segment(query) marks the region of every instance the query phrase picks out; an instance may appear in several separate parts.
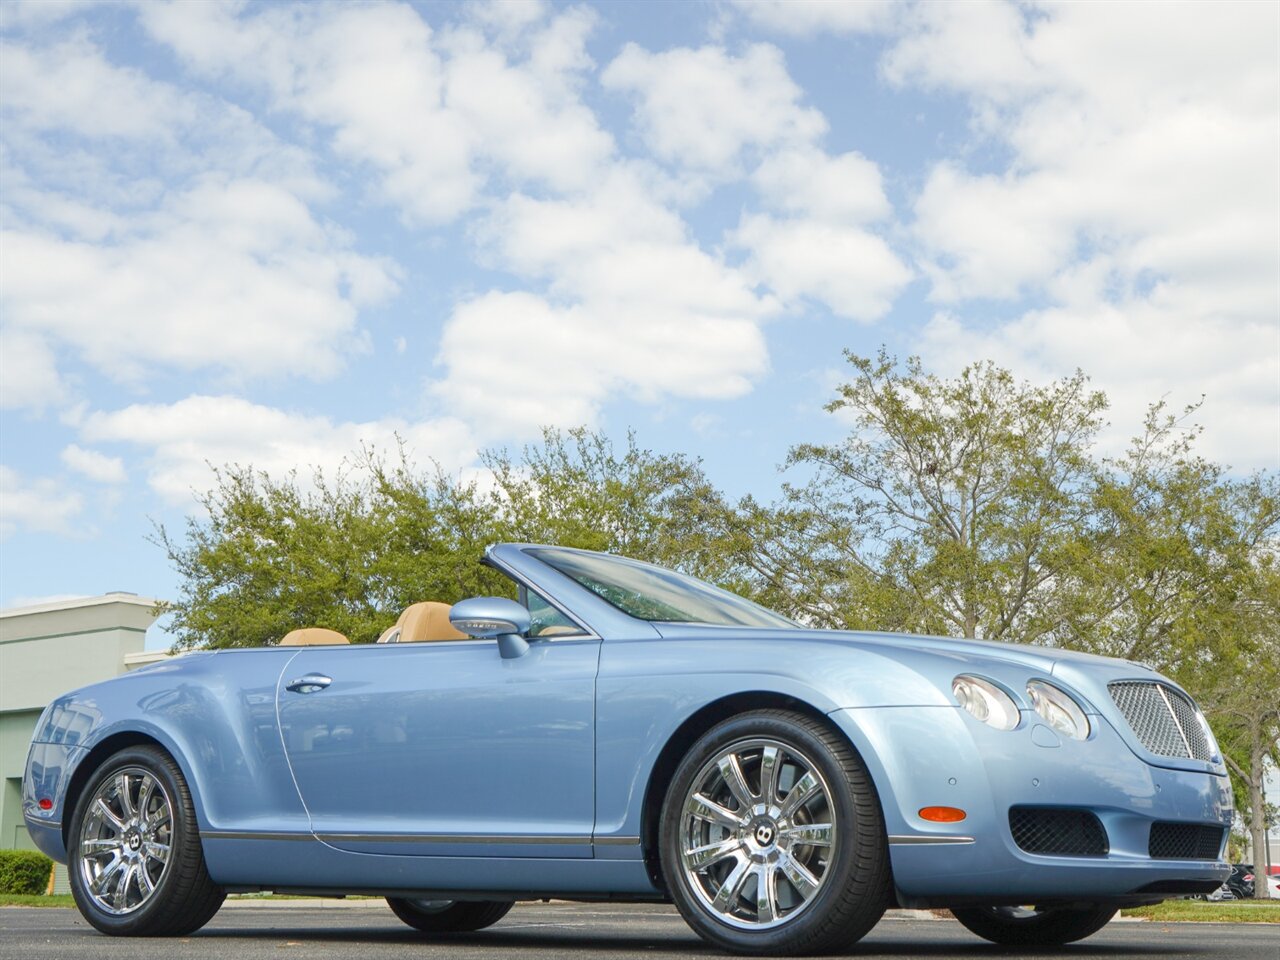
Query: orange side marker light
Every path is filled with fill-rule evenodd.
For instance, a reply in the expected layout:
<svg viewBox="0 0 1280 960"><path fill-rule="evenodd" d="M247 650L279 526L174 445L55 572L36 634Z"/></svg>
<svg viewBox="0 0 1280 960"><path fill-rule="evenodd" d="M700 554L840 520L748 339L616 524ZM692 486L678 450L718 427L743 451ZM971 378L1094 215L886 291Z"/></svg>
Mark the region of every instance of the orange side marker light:
<svg viewBox="0 0 1280 960"><path fill-rule="evenodd" d="M948 823L960 822L966 819L967 815L965 811L961 809L947 806L927 806L919 810L918 814L922 819L933 822Z"/></svg>

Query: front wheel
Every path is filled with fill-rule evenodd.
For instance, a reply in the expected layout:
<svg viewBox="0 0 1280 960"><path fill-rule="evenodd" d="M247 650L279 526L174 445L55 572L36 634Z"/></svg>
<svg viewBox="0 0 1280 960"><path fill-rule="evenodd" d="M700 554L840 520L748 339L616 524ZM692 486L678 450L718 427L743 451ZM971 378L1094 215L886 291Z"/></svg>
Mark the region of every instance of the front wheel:
<svg viewBox="0 0 1280 960"><path fill-rule="evenodd" d="M200 928L215 914L226 894L211 881L205 866L192 797L179 769L170 756L156 747L142 746L123 750L108 759L91 777L75 806L69 837L70 888L82 915L98 930L109 935L180 936Z"/></svg>
<svg viewBox="0 0 1280 960"><path fill-rule="evenodd" d="M847 743L825 724L801 714L763 709L734 717L712 728L695 743L675 773L666 797L660 829L661 860L666 884L679 911L694 930L710 942L737 953L784 956L822 953L843 948L861 938L881 917L888 903L890 885L886 836L878 798L863 763Z"/></svg>
<svg viewBox="0 0 1280 960"><path fill-rule="evenodd" d="M388 896L387 901L394 914L410 926L427 933L472 932L488 927L502 919L515 904L511 901L462 901L392 898Z"/></svg>
<svg viewBox="0 0 1280 960"><path fill-rule="evenodd" d="M959 922L972 932L985 939L998 944L1016 946L1055 946L1082 940L1101 930L1114 916L1118 909L1113 906L1096 905L1083 907L1012 907L1008 906L953 909L952 913Z"/></svg>

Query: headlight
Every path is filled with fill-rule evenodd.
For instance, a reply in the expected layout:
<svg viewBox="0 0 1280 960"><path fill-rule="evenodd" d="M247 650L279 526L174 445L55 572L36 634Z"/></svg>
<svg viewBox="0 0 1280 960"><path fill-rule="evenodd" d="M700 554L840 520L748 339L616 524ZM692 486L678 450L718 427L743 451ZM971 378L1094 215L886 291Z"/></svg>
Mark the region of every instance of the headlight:
<svg viewBox="0 0 1280 960"><path fill-rule="evenodd" d="M1018 725L1020 718L1018 707L1009 695L988 681L970 675L960 675L953 680L952 691L959 705L976 719L1001 730L1012 730Z"/></svg>
<svg viewBox="0 0 1280 960"><path fill-rule="evenodd" d="M1077 740L1084 740L1089 736L1090 725L1083 711L1071 696L1060 689L1044 681L1033 680L1027 684L1027 693L1037 714L1053 729L1064 735Z"/></svg>

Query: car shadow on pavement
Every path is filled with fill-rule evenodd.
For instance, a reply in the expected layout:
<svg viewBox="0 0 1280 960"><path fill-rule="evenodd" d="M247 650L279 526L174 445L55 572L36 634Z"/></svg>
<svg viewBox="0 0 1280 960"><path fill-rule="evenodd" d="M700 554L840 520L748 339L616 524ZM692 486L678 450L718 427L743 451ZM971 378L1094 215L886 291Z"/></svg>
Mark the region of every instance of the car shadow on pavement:
<svg viewBox="0 0 1280 960"><path fill-rule="evenodd" d="M687 932L672 936L593 936L584 927L579 935L554 931L524 931L495 929L481 933L420 936L411 931L379 927L323 928L207 927L193 935L191 939L216 939L277 940L302 944L310 941L332 943L397 943L470 948L553 950L566 955L602 956L613 953L665 951L691 956L730 956ZM973 941L960 933L945 940L885 940L874 937L854 945L839 955L853 957L866 956L909 957L954 956L962 951L966 957L1015 956L1022 958L1051 957L1165 957L1170 953L1168 944L1080 943L1048 948L1013 948ZM1212 948L1197 949L1195 945L1179 944L1179 955L1214 952Z"/></svg>

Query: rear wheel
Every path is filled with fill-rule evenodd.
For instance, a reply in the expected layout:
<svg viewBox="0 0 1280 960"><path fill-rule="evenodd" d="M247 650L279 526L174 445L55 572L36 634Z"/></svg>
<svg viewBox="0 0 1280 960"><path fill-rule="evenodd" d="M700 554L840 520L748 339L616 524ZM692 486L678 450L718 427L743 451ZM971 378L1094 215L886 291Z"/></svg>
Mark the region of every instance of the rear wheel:
<svg viewBox="0 0 1280 960"><path fill-rule="evenodd" d="M1066 944L1086 938L1102 929L1115 915L1117 908L1113 906L1096 905L1084 907L988 907L953 909L952 913L961 924L977 935L994 943L1016 946L1049 946Z"/></svg>
<svg viewBox="0 0 1280 960"><path fill-rule="evenodd" d="M159 748L143 746L125 749L109 758L90 778L76 805L69 835L69 877L72 893L83 916L97 929L109 935L168 936L184 935L201 927L216 913L226 894L212 882L206 870L191 795L176 763Z"/></svg>
<svg viewBox="0 0 1280 960"><path fill-rule="evenodd" d="M823 724L803 715L773 709L737 716L714 727L695 743L674 775L666 797L660 832L661 858L666 885L683 917L699 935L723 948L745 954L795 955L823 953L842 948L861 938L881 918L889 899L889 871L885 832L878 799L863 764L846 742Z"/></svg>
<svg viewBox="0 0 1280 960"><path fill-rule="evenodd" d="M394 898L388 897L387 902L394 913L409 926L428 933L467 932L479 930L488 927L502 919L514 905L512 901L460 901Z"/></svg>

